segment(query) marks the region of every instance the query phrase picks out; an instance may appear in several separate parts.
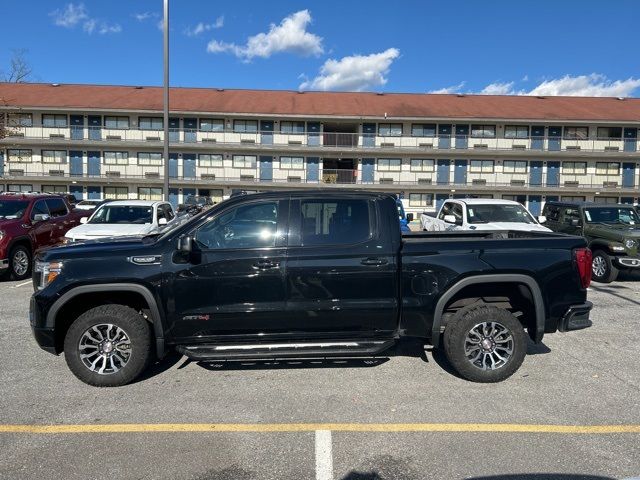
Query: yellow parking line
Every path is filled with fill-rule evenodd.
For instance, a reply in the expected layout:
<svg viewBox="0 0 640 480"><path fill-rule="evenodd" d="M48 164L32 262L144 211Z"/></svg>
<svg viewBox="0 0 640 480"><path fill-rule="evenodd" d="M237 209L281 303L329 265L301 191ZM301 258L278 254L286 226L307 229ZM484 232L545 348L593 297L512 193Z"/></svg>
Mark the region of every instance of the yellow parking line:
<svg viewBox="0 0 640 480"><path fill-rule="evenodd" d="M640 425L547 425L525 424L487 424L465 423L299 423L249 424L198 423L187 423L183 424L87 424L65 425L0 425L0 433L62 434L81 433L139 433L162 432L253 432L257 433L272 432L311 432L319 430L328 430L338 432L483 432L506 433L542 433L565 434L601 434L640 433Z"/></svg>

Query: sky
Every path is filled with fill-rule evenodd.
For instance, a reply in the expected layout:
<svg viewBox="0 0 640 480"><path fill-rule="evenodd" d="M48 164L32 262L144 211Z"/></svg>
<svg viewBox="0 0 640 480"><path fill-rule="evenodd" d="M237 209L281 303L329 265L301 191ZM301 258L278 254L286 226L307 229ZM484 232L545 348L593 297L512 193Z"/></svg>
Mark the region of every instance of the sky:
<svg viewBox="0 0 640 480"><path fill-rule="evenodd" d="M600 0L538 0L534 2L507 0L445 2L428 0L382 1L240 1L170 0L170 82L172 86L259 89L556 95L612 96L640 96L640 56L637 51L640 10L638 0L616 0L604 3ZM13 52L21 49L33 70L32 82L149 85L162 85L162 34L160 26L163 0L85 0L81 1L31 0L6 3L3 18L3 40L0 49L0 78L8 69Z"/></svg>

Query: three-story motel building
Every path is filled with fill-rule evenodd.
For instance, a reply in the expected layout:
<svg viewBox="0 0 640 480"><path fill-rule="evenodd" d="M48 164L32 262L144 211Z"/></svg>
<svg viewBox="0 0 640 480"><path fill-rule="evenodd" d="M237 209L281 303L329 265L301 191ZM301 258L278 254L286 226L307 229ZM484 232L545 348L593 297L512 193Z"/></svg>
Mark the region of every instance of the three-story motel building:
<svg viewBox="0 0 640 480"><path fill-rule="evenodd" d="M236 190L259 191L287 188L343 188L388 191L400 194L408 211L435 210L446 198L473 197L514 199L526 205L534 215L539 213L545 201L561 199L637 203L640 180L639 130L640 126L640 98L608 98L270 91L191 88L170 89L169 154L170 199L175 205L191 194L208 195L218 202ZM162 89L157 87L50 84L0 84L0 115L5 126L0 143L0 191L71 192L79 198L161 199L164 172L163 147Z"/></svg>

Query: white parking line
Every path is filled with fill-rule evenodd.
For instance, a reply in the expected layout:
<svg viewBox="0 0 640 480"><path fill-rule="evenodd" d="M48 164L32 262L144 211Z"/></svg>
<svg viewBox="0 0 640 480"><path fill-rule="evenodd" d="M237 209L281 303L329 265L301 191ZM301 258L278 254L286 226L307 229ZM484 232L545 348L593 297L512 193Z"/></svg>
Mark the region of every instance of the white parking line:
<svg viewBox="0 0 640 480"><path fill-rule="evenodd" d="M315 449L316 471L316 480L333 480L332 444L331 430L315 430Z"/></svg>
<svg viewBox="0 0 640 480"><path fill-rule="evenodd" d="M16 285L10 288L18 288L24 286L29 285L33 282L30 280L29 281L19 284Z"/></svg>

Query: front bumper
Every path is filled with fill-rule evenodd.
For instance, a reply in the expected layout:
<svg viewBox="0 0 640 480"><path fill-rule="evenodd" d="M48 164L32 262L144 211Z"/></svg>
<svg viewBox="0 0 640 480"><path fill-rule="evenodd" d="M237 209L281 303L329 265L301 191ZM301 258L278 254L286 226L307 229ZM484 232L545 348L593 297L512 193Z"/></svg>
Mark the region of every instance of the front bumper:
<svg viewBox="0 0 640 480"><path fill-rule="evenodd" d="M560 332L564 332L583 329L592 326L592 321L588 318L593 305L592 303L587 301L583 304L571 306L559 322L558 329Z"/></svg>
<svg viewBox="0 0 640 480"><path fill-rule="evenodd" d="M615 257L615 262L621 266L621 267L628 268L640 268L640 258L634 257Z"/></svg>
<svg viewBox="0 0 640 480"><path fill-rule="evenodd" d="M9 267L9 260L7 259L0 259L0 272L2 272L8 269Z"/></svg>
<svg viewBox="0 0 640 480"><path fill-rule="evenodd" d="M33 336L38 344L43 350L56 355L59 353L56 348L55 332L53 328L41 327L40 317L40 313L35 300L32 296L30 303L29 318Z"/></svg>

